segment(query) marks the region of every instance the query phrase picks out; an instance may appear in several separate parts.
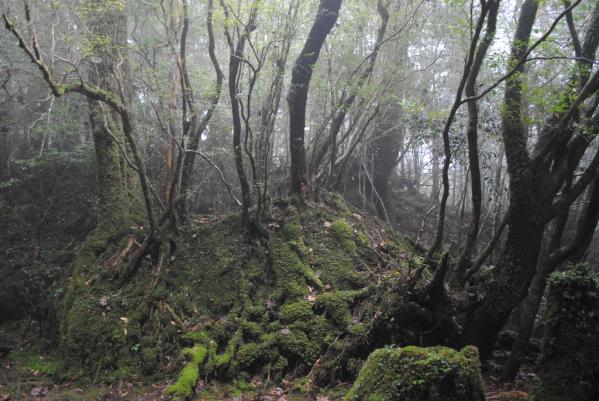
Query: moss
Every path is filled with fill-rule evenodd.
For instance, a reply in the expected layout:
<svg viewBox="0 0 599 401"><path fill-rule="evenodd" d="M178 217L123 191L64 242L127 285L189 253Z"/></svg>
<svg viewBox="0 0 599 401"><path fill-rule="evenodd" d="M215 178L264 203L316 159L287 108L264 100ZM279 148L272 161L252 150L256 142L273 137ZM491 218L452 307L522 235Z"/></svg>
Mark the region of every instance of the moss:
<svg viewBox="0 0 599 401"><path fill-rule="evenodd" d="M209 341L209 337L207 333L204 331L200 331L196 332L186 332L186 333L182 335L182 339L185 340L195 343L206 343Z"/></svg>
<svg viewBox="0 0 599 401"><path fill-rule="evenodd" d="M363 323L353 322L352 313L362 299L360 290L372 282L372 261L364 257L366 245L362 233L355 234L348 222L349 210L339 197L333 196L328 199L340 203L331 207L309 204L300 214L294 207L285 207L279 221L281 229L268 229L268 245L247 242L239 231L239 216L231 216L215 223L181 227L181 235L174 239L177 249L176 258L167 269L152 266L146 258L138 273L123 287L105 273L104 262L123 249L128 238L94 237L84 252L77 255L75 272L71 277L61 319L62 348L67 356L66 364L91 377L99 370L99 381L118 374L135 375L141 373L160 377L164 372L163 362L182 352L191 362L202 360L200 372L210 378L228 379L262 375L278 381L286 374L308 371L324 350L334 350L335 338L361 336L367 331ZM187 327L199 327L199 332L184 332L181 322ZM333 222L328 233L322 228L325 221ZM109 308L102 306L99 301L106 295ZM373 318L369 308L364 316ZM361 360L357 359L351 366L359 366ZM126 325L120 318L129 319Z"/></svg>
<svg viewBox="0 0 599 401"><path fill-rule="evenodd" d="M356 323L358 324L353 324L349 326L348 325L347 332L350 334L356 336L361 336L365 334L366 334L366 327L361 323Z"/></svg>
<svg viewBox="0 0 599 401"><path fill-rule="evenodd" d="M256 322L245 321L241 323L240 328L242 330L244 341L251 340L259 338L264 332L262 325Z"/></svg>
<svg viewBox="0 0 599 401"><path fill-rule="evenodd" d="M332 192L326 192L322 197L325 203L330 207L337 213L343 216L351 216L351 211L348 206L344 199L340 194Z"/></svg>
<svg viewBox="0 0 599 401"><path fill-rule="evenodd" d="M271 248L274 258L274 269L277 276L278 290L277 296L282 299L288 299L292 300L302 298L308 294L308 284L322 289L323 285L320 279L311 268L305 265L296 251L291 248L288 244L279 242L275 239L271 244Z"/></svg>
<svg viewBox="0 0 599 401"><path fill-rule="evenodd" d="M599 399L599 323L599 285L585 266L577 266L565 272L554 273L550 279L547 315L541 357L536 371L538 380L530 398L535 401L593 401Z"/></svg>
<svg viewBox="0 0 599 401"><path fill-rule="evenodd" d="M345 327L351 323L350 307L353 303L355 299L360 293L359 291L353 291L339 291L324 293L317 297L316 302L316 308L323 309L326 316L336 324Z"/></svg>
<svg viewBox="0 0 599 401"><path fill-rule="evenodd" d="M411 346L403 348L391 348L379 349L371 354L361 370L356 381L345 397L345 401L391 401L395 400L410 401L419 401L423 400L434 401L481 401L485 399L478 357L478 353L474 347L466 347L460 352L443 347L422 348Z"/></svg>
<svg viewBox="0 0 599 401"><path fill-rule="evenodd" d="M357 232L357 237L359 241L362 245L367 246L370 242L369 238L368 237L364 231L361 230Z"/></svg>
<svg viewBox="0 0 599 401"><path fill-rule="evenodd" d="M246 371L250 371L266 359L267 349L264 343L261 344L257 343L248 343L240 346L236 354L236 362L239 368Z"/></svg>
<svg viewBox="0 0 599 401"><path fill-rule="evenodd" d="M280 312L280 318L283 323L290 323L299 320L308 320L313 317L312 304L307 301L298 301L298 302L286 304L281 307Z"/></svg>
<svg viewBox="0 0 599 401"><path fill-rule="evenodd" d="M190 348L184 348L181 352L182 356L190 357L191 362L195 363L199 365L204 361L208 353L208 350L206 346L199 344L197 344Z"/></svg>
<svg viewBox="0 0 599 401"><path fill-rule="evenodd" d="M283 353L294 357L307 366L311 366L316 360L320 354L321 348L319 341L309 339L304 331L284 329L276 335L276 341L282 352Z"/></svg>
<svg viewBox="0 0 599 401"><path fill-rule="evenodd" d="M199 376L199 368L198 364L193 362L188 362L180 373L176 382L172 384L167 386L165 390L165 395L171 395L176 397L185 398L190 397L193 393L193 389L197 380Z"/></svg>
<svg viewBox="0 0 599 401"><path fill-rule="evenodd" d="M300 225L298 221L289 221L284 223L282 228L282 232L285 240L290 241L296 241L302 239L302 230Z"/></svg>
<svg viewBox="0 0 599 401"><path fill-rule="evenodd" d="M353 231L351 227L346 221L342 220L335 220L331 225L331 234L342 246L346 251L351 252L355 252L357 248L354 240Z"/></svg>

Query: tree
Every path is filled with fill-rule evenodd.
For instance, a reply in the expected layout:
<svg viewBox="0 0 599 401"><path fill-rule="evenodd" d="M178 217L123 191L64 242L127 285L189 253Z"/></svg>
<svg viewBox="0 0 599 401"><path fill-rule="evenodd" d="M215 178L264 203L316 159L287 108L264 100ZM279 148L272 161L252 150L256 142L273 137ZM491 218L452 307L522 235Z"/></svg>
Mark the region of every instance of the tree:
<svg viewBox="0 0 599 401"><path fill-rule="evenodd" d="M136 171L141 185L151 236L155 228L155 222L150 199L150 191L144 164L137 146L134 122L130 108L130 90L127 77L128 72L127 57L123 52L126 41L126 19L123 3L108 3L93 0L88 5L95 15L91 22L89 44L92 52L90 59L89 80L85 82L81 76L69 83L56 83L53 73L43 60L41 51L33 25L30 5L25 2L25 16L30 30L31 42L27 43L17 26L4 14L6 28L18 39L19 45L38 68L51 89L54 96L59 97L72 92L83 94L89 100L90 114L98 164L98 192L100 201L97 234L106 241L127 226L128 217L137 200L138 194L136 180L131 171ZM134 162L128 157L133 156Z"/></svg>
<svg viewBox="0 0 599 401"><path fill-rule="evenodd" d="M288 95L289 115L290 124L289 141L291 161L290 172L290 192L302 201L311 191L311 181L307 174L306 157L304 142L304 136L308 91L314 68L325 40L332 29L337 19L341 5L342 0L321 0L316 17L303 48L295 62L292 72L292 77Z"/></svg>
<svg viewBox="0 0 599 401"><path fill-rule="evenodd" d="M599 38L596 34L599 22L596 17L597 6L582 49L586 49L577 63L582 67L570 79L559 106L543 125L539 141L535 144L533 152L529 154L527 142L528 129L523 116L523 89L525 77L524 63L532 50L549 35L559 20L581 2L575 2L560 14L546 33L532 45L528 46L538 7L538 1L527 0L522 5L508 65L511 75L506 75L506 85L502 116L502 131L508 168L510 196L507 217L508 234L496 267L492 272L491 278L485 286L485 295L483 301L469 317L464 331L464 342L478 345L484 358L489 355L499 331L512 311L525 297L535 274L544 230L546 225L574 202L598 173L599 153L595 153L590 163L576 180L574 174L591 142L597 134L597 127L593 122L598 103L592 100L599 88L599 75L596 71L592 74L588 61L593 59L599 43Z"/></svg>

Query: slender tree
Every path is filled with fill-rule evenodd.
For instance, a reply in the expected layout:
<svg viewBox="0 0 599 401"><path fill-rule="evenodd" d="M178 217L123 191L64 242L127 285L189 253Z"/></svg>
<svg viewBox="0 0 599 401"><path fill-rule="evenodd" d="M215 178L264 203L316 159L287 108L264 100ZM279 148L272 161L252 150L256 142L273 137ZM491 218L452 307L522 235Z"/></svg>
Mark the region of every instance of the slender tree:
<svg viewBox="0 0 599 401"><path fill-rule="evenodd" d="M303 48L294 65L292 72L292 77L288 95L289 115L290 124L289 143L291 160L290 173L290 192L303 201L304 197L311 193L311 181L308 175L306 163L306 153L304 143L304 136L308 91L314 68L325 40L337 20L342 0L321 0L316 16Z"/></svg>

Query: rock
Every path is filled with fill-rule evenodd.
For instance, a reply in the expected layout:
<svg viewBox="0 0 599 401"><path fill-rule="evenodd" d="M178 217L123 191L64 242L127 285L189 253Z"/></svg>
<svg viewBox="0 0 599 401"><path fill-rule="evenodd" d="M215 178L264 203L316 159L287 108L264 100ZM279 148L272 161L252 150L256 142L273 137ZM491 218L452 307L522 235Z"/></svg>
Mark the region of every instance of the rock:
<svg viewBox="0 0 599 401"><path fill-rule="evenodd" d="M412 346L401 348L385 348L374 351L369 357L360 372L356 381L346 396L345 401L484 401L485 399L478 352L475 347L469 346L459 351L444 347L423 348Z"/></svg>

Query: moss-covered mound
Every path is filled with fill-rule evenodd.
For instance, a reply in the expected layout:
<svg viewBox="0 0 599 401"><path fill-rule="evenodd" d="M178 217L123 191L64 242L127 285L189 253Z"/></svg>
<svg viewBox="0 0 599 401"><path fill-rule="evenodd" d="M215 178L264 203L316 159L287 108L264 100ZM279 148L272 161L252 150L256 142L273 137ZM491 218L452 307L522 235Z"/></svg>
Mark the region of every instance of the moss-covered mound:
<svg viewBox="0 0 599 401"><path fill-rule="evenodd" d="M537 371L539 382L534 390L532 399L538 401L593 401L599 399L599 285L584 266L578 266L570 271L555 273L551 276L545 334L543 340L543 348Z"/></svg>
<svg viewBox="0 0 599 401"><path fill-rule="evenodd" d="M346 396L344 401L485 401L480 368L478 351L473 347L466 347L460 352L444 347L421 348L413 346L402 348L387 348L376 350L370 355L352 388Z"/></svg>
<svg viewBox="0 0 599 401"><path fill-rule="evenodd" d="M76 374L109 380L139 374L169 376L181 371L179 385L169 388L173 394L185 396L197 377L247 380L256 375L278 380L287 375L302 375L321 365L316 363L322 355L341 355L356 373L370 350L370 345L349 357L342 352L355 344L370 344L367 338L372 322L382 322L396 305L393 301L387 309L381 306L380 296L372 298L372 294L402 294L393 286L379 291L384 282L403 282L410 269L408 259L415 263L419 261L397 235L376 220L351 211L339 197L327 194L323 203L311 204L301 212L283 200L273 206L269 220L264 223L267 237L249 241L243 235L239 217L199 218L180 230L178 236L161 238L162 252L154 258L147 257L134 275L123 283L122 270L126 268L129 255L138 245L125 238L103 252L81 254L62 301L61 344L68 365Z"/></svg>

